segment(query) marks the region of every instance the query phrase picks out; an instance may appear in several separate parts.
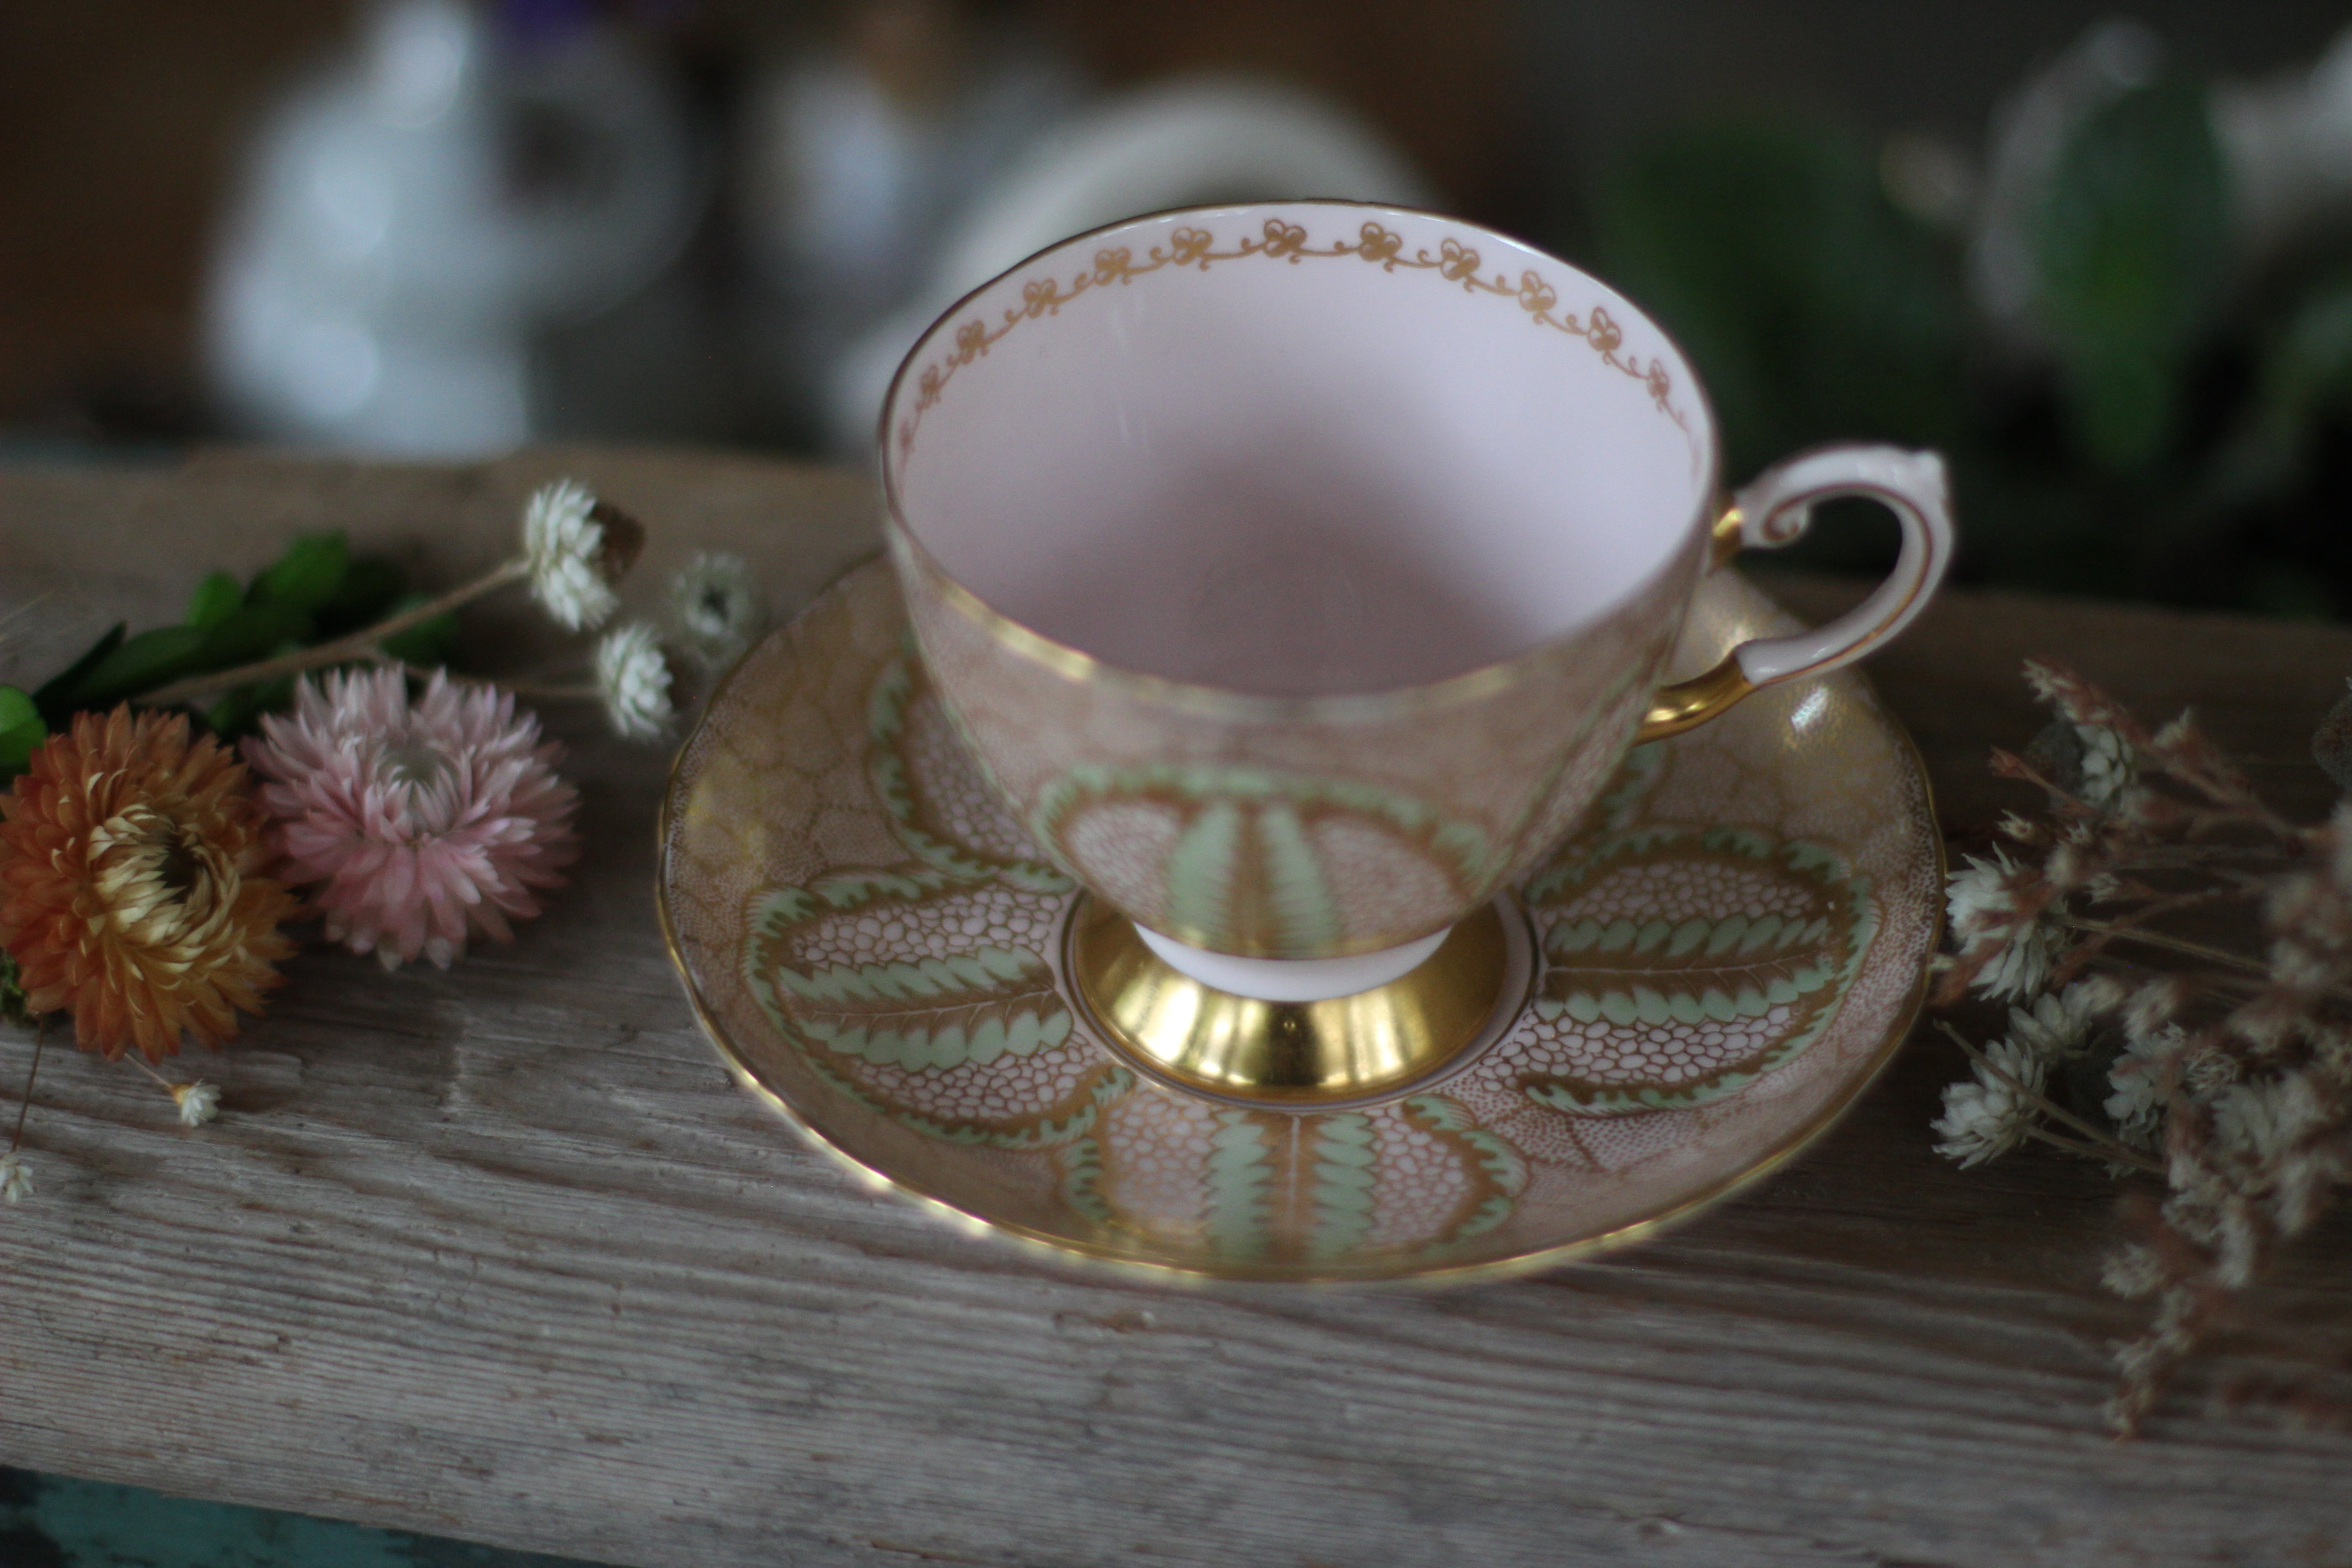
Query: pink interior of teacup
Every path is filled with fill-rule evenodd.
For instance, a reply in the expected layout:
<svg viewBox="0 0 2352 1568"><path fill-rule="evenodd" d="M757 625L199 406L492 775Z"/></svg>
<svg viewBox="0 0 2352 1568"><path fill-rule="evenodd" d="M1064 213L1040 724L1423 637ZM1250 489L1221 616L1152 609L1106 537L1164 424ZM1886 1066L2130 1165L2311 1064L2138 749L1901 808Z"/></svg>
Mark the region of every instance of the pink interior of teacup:
<svg viewBox="0 0 2352 1568"><path fill-rule="evenodd" d="M1710 416L1674 345L1619 295L1555 259L1445 217L1339 204L1303 203L1165 214L1078 239L1018 268L946 316L915 349L885 411L885 465L901 522L939 564L1000 614L1114 666L1206 686L1287 696L1374 692L1434 681L1507 658L1586 624L1651 579L1689 534L1713 481Z"/></svg>

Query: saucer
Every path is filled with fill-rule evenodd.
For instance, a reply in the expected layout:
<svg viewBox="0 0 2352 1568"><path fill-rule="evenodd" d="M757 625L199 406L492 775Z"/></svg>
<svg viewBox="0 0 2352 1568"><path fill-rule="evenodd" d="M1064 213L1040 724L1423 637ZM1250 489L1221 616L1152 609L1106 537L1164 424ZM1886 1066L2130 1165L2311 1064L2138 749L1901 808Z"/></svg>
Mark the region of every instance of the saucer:
<svg viewBox="0 0 2352 1568"><path fill-rule="evenodd" d="M713 696L677 763L664 805L657 893L667 942L699 1018L739 1082L864 1174L961 1221L1068 1254L1181 1274L1285 1281L1458 1277L1529 1269L1641 1237L1774 1169L1824 1130L1865 1088L1916 1017L1940 918L1941 846L1916 750L1854 672L1765 690L1699 730L1633 751L1578 832L1512 889L1535 955L1523 1004L1452 1071L1377 1103L1305 1111L1230 1103L1163 1085L1105 1046L1065 976L1068 925L1080 894L990 794L913 656L895 579L879 559L853 571L747 656ZM1694 600L1674 672L1704 668L1742 637L1790 631L1796 624L1735 573L1722 572Z"/></svg>

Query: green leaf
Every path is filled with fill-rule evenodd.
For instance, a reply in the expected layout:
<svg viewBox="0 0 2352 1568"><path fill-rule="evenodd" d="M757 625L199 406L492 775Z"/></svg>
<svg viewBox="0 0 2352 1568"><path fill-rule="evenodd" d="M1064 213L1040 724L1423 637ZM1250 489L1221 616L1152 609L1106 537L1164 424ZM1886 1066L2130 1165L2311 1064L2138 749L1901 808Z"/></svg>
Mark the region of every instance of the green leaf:
<svg viewBox="0 0 2352 1568"><path fill-rule="evenodd" d="M2069 139L2030 231L2043 313L2057 340L2070 416L2083 447L2100 465L2120 473L2144 470L2160 456L2178 424L2189 355L2216 318L2227 261L2228 217L2224 171L2201 87L2172 80L2130 91L2091 118Z"/></svg>
<svg viewBox="0 0 2352 1568"><path fill-rule="evenodd" d="M381 647L394 657L412 664L429 667L447 664L454 658L457 639L457 623L454 614L445 612L383 641ZM387 609L386 615L399 614L427 602L426 595L413 594L404 595Z"/></svg>
<svg viewBox="0 0 2352 1568"><path fill-rule="evenodd" d="M252 683L234 689L215 701L205 716L208 726L224 741L235 741L257 729L259 718L266 713L278 710L290 704L297 678L286 675L266 682Z"/></svg>
<svg viewBox="0 0 2352 1568"><path fill-rule="evenodd" d="M28 999L22 986L19 970L16 959L4 949L0 949L0 1019L19 1027L32 1027L37 1021L29 1007Z"/></svg>
<svg viewBox="0 0 2352 1568"><path fill-rule="evenodd" d="M334 598L344 580L349 563L347 542L341 532L332 532L299 537L281 558L255 579L248 599L255 605L288 605L307 613L318 610Z"/></svg>
<svg viewBox="0 0 2352 1568"><path fill-rule="evenodd" d="M362 629L383 619L408 590L407 574L396 563L381 556L362 556L352 559L335 595L316 611L318 636L324 640Z"/></svg>
<svg viewBox="0 0 2352 1568"><path fill-rule="evenodd" d="M129 638L96 664L70 695L69 700L75 708L103 708L163 685L198 668L198 656L211 634L194 626L175 626L150 630Z"/></svg>
<svg viewBox="0 0 2352 1568"><path fill-rule="evenodd" d="M127 623L117 623L67 668L37 689L32 699L45 720L53 731L64 730L69 722L76 690L92 669L119 648L126 637Z"/></svg>
<svg viewBox="0 0 2352 1568"><path fill-rule="evenodd" d="M29 721L37 721L39 717L37 706L29 696L19 689L10 686L0 686L0 734L4 734Z"/></svg>
<svg viewBox="0 0 2352 1568"><path fill-rule="evenodd" d="M24 770L33 751L47 738L49 731L32 698L17 688L0 686L0 783L5 783Z"/></svg>
<svg viewBox="0 0 2352 1568"><path fill-rule="evenodd" d="M191 668L205 670L226 669L307 644L311 631L311 616L298 605L280 603L245 604L208 631Z"/></svg>
<svg viewBox="0 0 2352 1568"><path fill-rule="evenodd" d="M214 572L201 580L193 595L185 623L194 627L209 630L229 616L244 601L244 591L234 575L225 572Z"/></svg>

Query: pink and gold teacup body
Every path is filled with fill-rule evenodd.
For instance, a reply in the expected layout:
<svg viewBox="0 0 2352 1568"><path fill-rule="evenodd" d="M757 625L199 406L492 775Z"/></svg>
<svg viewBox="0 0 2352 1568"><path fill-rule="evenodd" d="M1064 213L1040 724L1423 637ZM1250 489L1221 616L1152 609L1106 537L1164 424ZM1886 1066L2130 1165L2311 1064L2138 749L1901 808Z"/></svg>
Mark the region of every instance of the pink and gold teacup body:
<svg viewBox="0 0 2352 1568"><path fill-rule="evenodd" d="M1841 665L1891 635L1926 602L1951 552L1941 468L1933 457L1879 447L1831 448L1783 464L1727 506L1717 493L1716 429L1693 374L1669 338L1620 295L1562 262L1459 220L1395 209L1310 202L1160 214L1071 240L1019 266L950 310L913 350L885 406L882 458L891 547L922 656L974 756L1054 863L1150 934L1213 955L1301 963L1416 951L1486 904L1575 824L1634 740L1697 723L1759 685ZM1786 542L1818 499L1855 492L1887 500L1906 528L1904 561L1868 603L1818 634L1747 643L1713 672L1661 691L1662 667L1698 578L1741 545Z"/></svg>

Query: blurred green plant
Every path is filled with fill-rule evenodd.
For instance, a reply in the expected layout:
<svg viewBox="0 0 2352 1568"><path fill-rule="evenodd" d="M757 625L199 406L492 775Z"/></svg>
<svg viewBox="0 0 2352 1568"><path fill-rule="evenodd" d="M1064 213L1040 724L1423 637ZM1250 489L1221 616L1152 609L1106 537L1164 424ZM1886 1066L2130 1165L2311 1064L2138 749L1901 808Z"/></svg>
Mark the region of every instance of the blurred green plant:
<svg viewBox="0 0 2352 1568"><path fill-rule="evenodd" d="M2217 315L2227 259L2227 216L2222 168L2201 89L2172 81L2129 92L2085 123L2068 143L2030 231L2043 312L2056 343L2064 402L2075 439L2089 459L2119 473L2139 473L2158 463L2180 419L2185 381L2196 349Z"/></svg>
<svg viewBox="0 0 2352 1568"><path fill-rule="evenodd" d="M1942 444L1958 428L1964 312L1954 266L1922 227L1896 211L1881 192L1872 153L1856 140L1812 128L1726 123L1691 127L1639 151L1603 189L1597 216L1600 268L1660 316L1698 363L1724 434L1727 471L1746 475L1795 448L1866 427L1889 438Z"/></svg>
<svg viewBox="0 0 2352 1568"><path fill-rule="evenodd" d="M2352 247L2255 274L2231 248L2229 180L2201 84L2171 78L2122 92L2072 128L2023 218L2021 247L2032 270L2037 357L2023 373L1961 284L1967 226L1927 224L1889 199L1874 147L1834 129L1727 119L1685 126L1634 151L1601 184L1591 214L1595 266L1666 324L1699 367L1722 426L1729 482L1811 442L1864 437L1940 447L1953 462L1964 528L1963 575L1979 582L2306 616L2352 609L2352 542L2333 498L2352 460ZM1834 524L1797 553L1814 566L1859 565L1879 547Z"/></svg>

